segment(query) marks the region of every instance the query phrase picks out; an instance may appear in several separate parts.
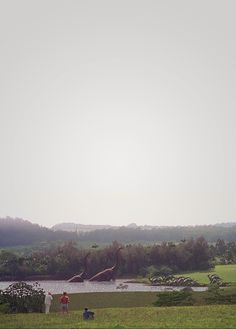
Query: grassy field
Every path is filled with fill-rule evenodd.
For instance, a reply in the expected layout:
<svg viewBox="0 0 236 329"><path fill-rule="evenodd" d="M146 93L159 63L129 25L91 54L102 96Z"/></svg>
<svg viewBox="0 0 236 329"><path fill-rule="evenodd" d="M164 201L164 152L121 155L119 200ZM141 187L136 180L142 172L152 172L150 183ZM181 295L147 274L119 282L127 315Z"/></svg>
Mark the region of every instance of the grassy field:
<svg viewBox="0 0 236 329"><path fill-rule="evenodd" d="M70 294L70 310L81 310L86 307L93 308L110 308L143 307L152 306L152 303L157 300L157 292L121 292L114 292L92 293L88 293ZM55 295L51 309L54 313L59 310L59 295Z"/></svg>
<svg viewBox="0 0 236 329"><path fill-rule="evenodd" d="M46 329L103 328L121 329L128 328L174 328L220 328L224 329L229 328L236 328L236 305L203 305L205 299L209 293L207 292L193 292L194 306L182 307L154 307L153 302L157 300L157 292L121 292L99 293L90 293L70 294L71 303L69 308L70 312L68 316L59 314L59 295L54 295L53 304L51 308L51 313L47 315L43 314L12 314L8 315L0 314L0 329ZM82 321L82 311L86 306L92 309L96 313L95 320L91 321ZM227 288L223 292L224 294L231 293L236 293L236 286Z"/></svg>
<svg viewBox="0 0 236 329"><path fill-rule="evenodd" d="M153 307L153 303L157 300L157 296L161 293L153 292L125 292L115 292L93 293L88 293L70 294L70 310L82 310L86 307L94 309L117 308L147 307ZM194 305L206 305L206 300L211 294L207 291L202 292L193 292L192 294L194 302ZM53 303L51 309L52 312L59 312L59 295L54 295ZM224 295L232 294L236 294L236 287L234 286L232 287L228 287L220 291Z"/></svg>
<svg viewBox="0 0 236 329"><path fill-rule="evenodd" d="M236 328L236 305L214 305L210 306L180 307L158 308L154 307L128 308L95 309L96 316L95 320L87 321L82 320L82 311L73 311L68 315L63 316L56 313L52 313L47 315L43 314L28 314L6 315L0 315L0 328L3 329L45 329L100 328L112 328L116 329L133 328L182 328L220 328L224 329L229 328Z"/></svg>
<svg viewBox="0 0 236 329"><path fill-rule="evenodd" d="M198 272L194 272L181 274L181 276L188 276L197 281L201 283L208 284L209 284L209 280L207 276L210 272L212 274L216 274L219 276L223 279L223 281L231 283L235 285L236 285L236 265L216 265L214 269L215 270L210 271Z"/></svg>

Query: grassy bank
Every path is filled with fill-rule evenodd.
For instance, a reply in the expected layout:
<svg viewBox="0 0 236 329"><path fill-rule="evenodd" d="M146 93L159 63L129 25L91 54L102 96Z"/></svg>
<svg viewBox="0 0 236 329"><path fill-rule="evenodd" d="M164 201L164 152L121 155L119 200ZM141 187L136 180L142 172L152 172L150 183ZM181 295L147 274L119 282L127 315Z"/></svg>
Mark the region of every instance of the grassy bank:
<svg viewBox="0 0 236 329"><path fill-rule="evenodd" d="M182 276L187 276L192 278L200 283L207 284L209 284L209 280L207 276L210 272L212 274L216 274L219 276L223 279L223 281L231 283L235 285L236 285L236 266L235 264L233 265L216 265L214 269L211 271L191 272L186 274L186 273L180 275ZM177 275L177 276L181 276L179 275Z"/></svg>
<svg viewBox="0 0 236 329"><path fill-rule="evenodd" d="M82 310L86 307L97 309L102 308L102 309L109 308L120 308L143 307L152 307L154 302L156 301L159 293L155 292L125 292L115 292L93 293L88 293L70 294L70 310ZM194 305L204 305L208 302L205 301L210 297L210 293L207 290L203 292L194 292L192 293ZM51 308L52 312L59 312L59 295L54 295L53 303ZM227 287L219 292L224 295L236 294L236 286L232 287Z"/></svg>
<svg viewBox="0 0 236 329"><path fill-rule="evenodd" d="M118 308L141 307L152 306L152 304L157 298L157 292L121 292L114 292L92 293L88 293L70 294L70 310L81 310L86 307L93 308ZM55 294L51 310L54 312L59 310L59 295L56 295Z"/></svg>
<svg viewBox="0 0 236 329"><path fill-rule="evenodd" d="M54 313L48 315L42 314L28 314L6 315L0 315L0 329L34 329L38 328L43 329L100 328L143 328L204 328L235 328L235 323L236 306L227 305L213 305L211 306L180 307L158 308L153 307L131 308L119 308L95 309L96 315L95 320L89 321L83 321L82 316L80 311L72 311L68 316L64 316Z"/></svg>

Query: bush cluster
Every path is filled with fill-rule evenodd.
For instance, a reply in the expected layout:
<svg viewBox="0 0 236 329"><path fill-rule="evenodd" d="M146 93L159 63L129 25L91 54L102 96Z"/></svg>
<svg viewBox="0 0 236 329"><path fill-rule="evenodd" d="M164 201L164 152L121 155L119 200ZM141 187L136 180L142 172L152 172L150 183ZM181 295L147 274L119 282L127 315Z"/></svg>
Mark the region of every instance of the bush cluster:
<svg viewBox="0 0 236 329"><path fill-rule="evenodd" d="M193 300L191 292L181 290L183 291L164 292L163 292L158 295L158 299L155 303L154 301L154 306L182 306L193 305Z"/></svg>
<svg viewBox="0 0 236 329"><path fill-rule="evenodd" d="M32 285L28 284L24 282L18 282L12 284L4 290L0 290L0 312L5 313L21 313L38 312L42 312L43 308L43 305L45 294L44 290L41 288L37 282Z"/></svg>

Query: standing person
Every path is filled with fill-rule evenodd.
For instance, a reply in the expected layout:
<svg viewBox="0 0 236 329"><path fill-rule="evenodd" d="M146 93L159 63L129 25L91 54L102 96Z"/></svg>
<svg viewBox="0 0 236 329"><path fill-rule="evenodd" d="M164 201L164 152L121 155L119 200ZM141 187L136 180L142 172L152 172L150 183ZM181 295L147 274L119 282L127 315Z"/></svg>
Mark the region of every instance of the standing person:
<svg viewBox="0 0 236 329"><path fill-rule="evenodd" d="M45 302L44 300L45 308L45 312L47 315L50 311L50 308L53 298L51 293L49 291L45 297Z"/></svg>
<svg viewBox="0 0 236 329"><path fill-rule="evenodd" d="M63 294L60 298L61 312L63 314L67 313L68 315L68 311L69 301L70 303L69 297L66 292L63 292Z"/></svg>

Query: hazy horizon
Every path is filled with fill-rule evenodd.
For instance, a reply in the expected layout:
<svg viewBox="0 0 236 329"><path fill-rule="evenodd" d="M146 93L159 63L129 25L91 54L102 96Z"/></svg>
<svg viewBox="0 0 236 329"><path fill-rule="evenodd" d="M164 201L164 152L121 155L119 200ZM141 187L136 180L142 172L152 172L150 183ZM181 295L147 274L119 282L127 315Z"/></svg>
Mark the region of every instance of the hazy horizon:
<svg viewBox="0 0 236 329"><path fill-rule="evenodd" d="M69 221L61 222L56 222L52 225L47 226L46 224L42 226L44 226L50 228L57 224L67 224L65 223L72 224L93 225L102 225L107 226L105 225L118 226L127 226L131 224L135 224L138 226L149 226L168 227L187 226L209 225L225 224L236 223L236 220L228 221L220 221L216 223L202 224L186 224L180 225L182 224L170 225L159 225L158 223L156 224L148 224L148 222L143 224L138 224L135 222L128 222L127 220L127 223L122 225L123 224L112 224L100 222L100 223L93 224L93 222L83 223L82 223L78 221L72 221L74 222L67 220ZM34 224L38 224L38 221L31 221L29 218L28 220Z"/></svg>
<svg viewBox="0 0 236 329"><path fill-rule="evenodd" d="M97 223L93 223L93 221L85 223L83 223L77 220L73 221L67 220L59 222L56 222L50 225L44 224L39 224L41 223L37 220L26 218L16 217L7 216L3 217L6 219L17 220L22 220L31 222L33 224L37 224L44 227L51 228L56 225L67 224L83 225L94 226L112 226L117 227L133 225L135 224L140 227L143 226L167 227L194 227L204 225L204 226L213 225L236 224L236 220L228 221L222 221L224 220L215 223L205 224L196 224L170 225L166 225L152 224L148 224L148 221L144 224L138 224L134 222L130 221L125 224L117 224L101 223L103 222ZM4 218L0 216L0 220Z"/></svg>
<svg viewBox="0 0 236 329"><path fill-rule="evenodd" d="M236 1L143 0L109 1L52 0L46 1L14 0L0 2L0 70L1 74L0 103L0 217L19 217L49 227L57 223L66 221L93 224L125 225L134 222L138 225L194 225L236 221L236 153L235 149L236 133L236 98L235 94L236 58L235 32L236 28L235 11Z"/></svg>

